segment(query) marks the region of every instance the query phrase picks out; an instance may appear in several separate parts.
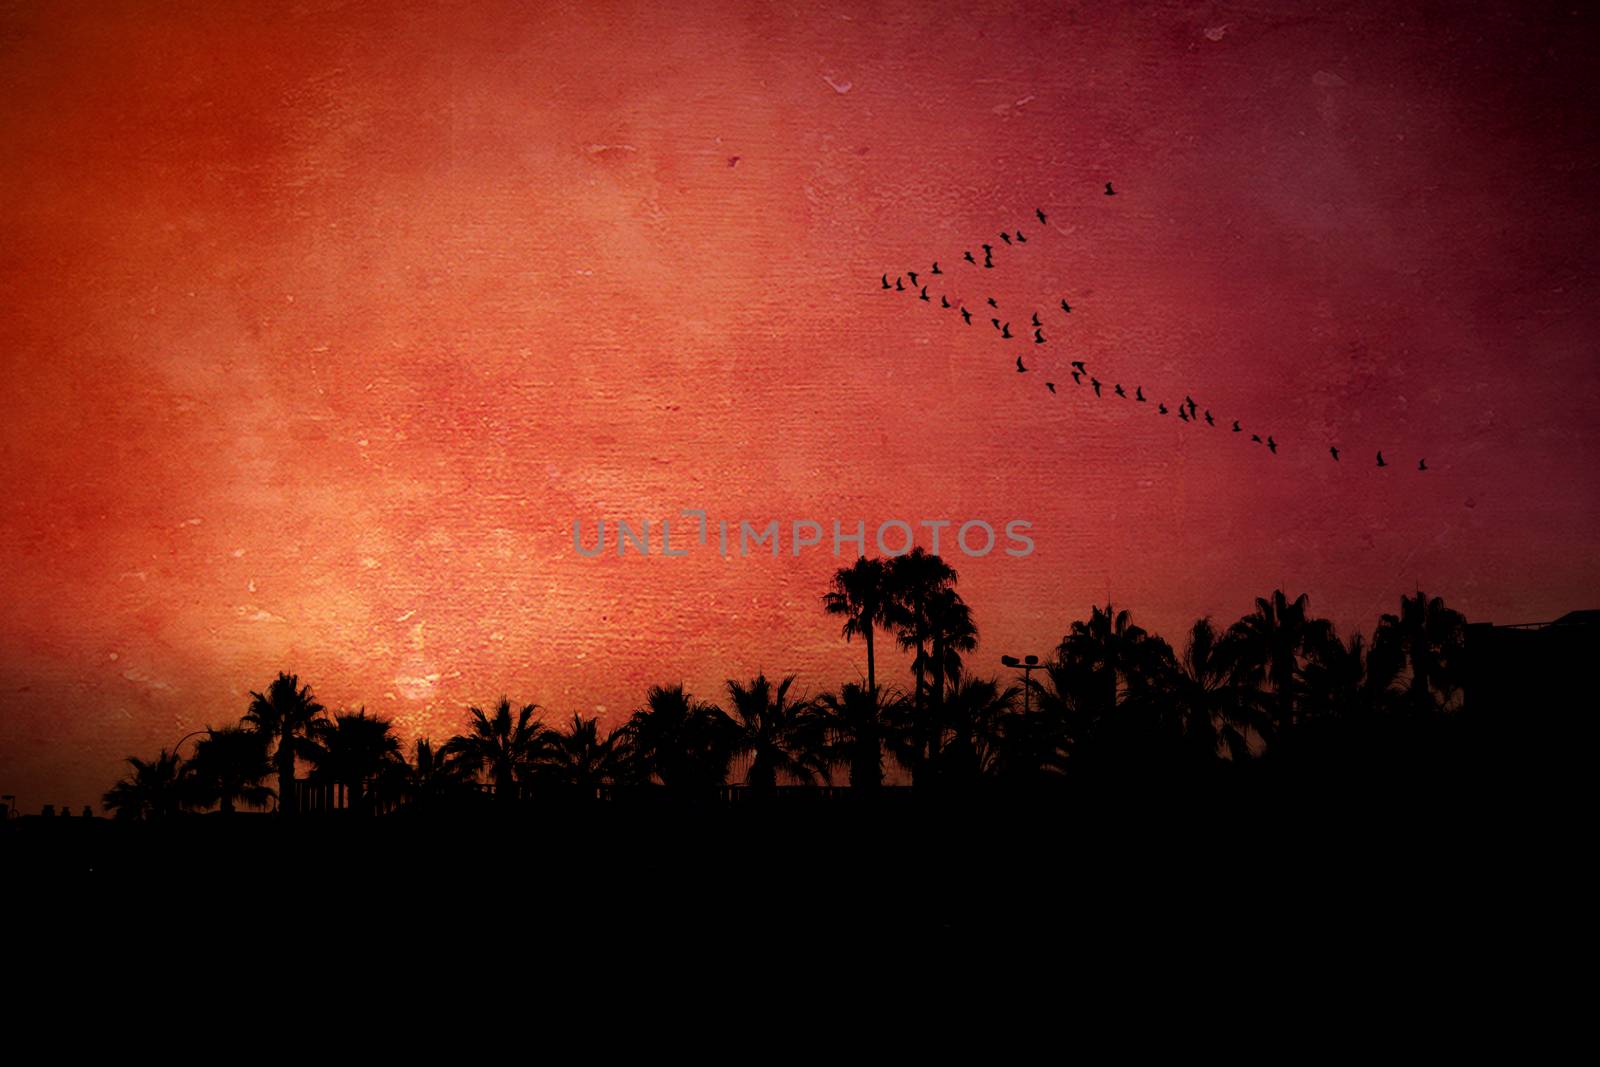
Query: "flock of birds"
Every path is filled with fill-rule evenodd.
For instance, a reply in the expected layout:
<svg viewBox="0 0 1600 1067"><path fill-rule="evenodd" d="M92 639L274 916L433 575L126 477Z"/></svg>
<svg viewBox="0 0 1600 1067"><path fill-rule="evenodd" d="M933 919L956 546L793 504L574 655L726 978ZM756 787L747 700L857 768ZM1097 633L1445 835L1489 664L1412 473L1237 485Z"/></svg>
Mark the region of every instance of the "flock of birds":
<svg viewBox="0 0 1600 1067"><path fill-rule="evenodd" d="M881 288L886 291L915 293L919 302L934 303L934 298L928 290L948 275L935 260L927 271L906 271L893 279L885 272L881 278ZM1163 400L1156 402L1153 410L1162 417L1174 413L1183 422L1215 428L1219 422L1209 409L1202 410L1191 396L1185 395L1183 402L1172 408ZM1070 375L1075 388L1087 385L1097 399L1105 396L1106 383L1089 372L1086 360L1070 360ZM1000 341L1019 339L1012 332L1010 321L1002 321L1000 304L990 295L985 302L994 315L983 311ZM995 245L983 242L981 264L971 249L964 251L961 259L973 269L994 270ZM1139 404L1151 403L1140 384L1135 386L1131 397L1123 384L1112 382L1110 395ZM973 312L963 304L953 302L942 292L937 298L940 308L956 311L967 326L974 326ZM1026 329L1032 329L1032 344L1043 345L1049 342L1044 332L1045 324L1038 310L1033 310ZM1025 233L1018 228L997 235L1005 247L1014 248L1030 243ZM1249 442L1262 445L1274 456L1280 447L1273 435L1250 432ZM1016 373L1028 373L1036 369L1026 365L1022 355L1016 355ZM1060 297L1059 306L1062 315L1070 315L1074 309L1065 297ZM1329 444L1328 451L1334 462L1340 462L1341 450L1336 444ZM1036 209L1035 216L1040 226L1047 225L1048 217L1044 209ZM1247 432L1238 420L1230 420L1232 433L1242 435ZM1376 455L1376 466L1383 469L1390 466L1380 449ZM1111 182L1105 182L1104 196L1118 196ZM1057 395L1057 384L1047 379L1043 384L1052 395ZM1426 459L1419 459L1417 470L1428 471Z"/></svg>

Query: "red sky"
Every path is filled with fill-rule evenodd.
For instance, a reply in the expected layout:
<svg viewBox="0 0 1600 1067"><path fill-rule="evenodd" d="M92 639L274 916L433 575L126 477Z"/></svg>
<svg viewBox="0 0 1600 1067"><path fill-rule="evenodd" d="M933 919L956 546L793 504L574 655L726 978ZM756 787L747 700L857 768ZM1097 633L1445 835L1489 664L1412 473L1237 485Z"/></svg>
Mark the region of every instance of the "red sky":
<svg viewBox="0 0 1600 1067"><path fill-rule="evenodd" d="M415 4L217 4L7 3L0 16L0 345L7 413L0 430L0 784L23 808L96 802L128 753L149 755L195 728L234 720L279 668L297 671L330 707L365 706L438 738L503 690L552 714L626 715L649 683L682 681L712 697L726 677L797 672L812 693L855 678L863 662L816 606L834 557L577 558L571 521L659 519L696 506L721 519L1025 519L1034 523L1031 557L953 558L984 638L974 664L987 672L1002 652L1046 654L1074 618L1108 595L1173 640L1196 615L1230 621L1280 584L1347 628L1364 628L1418 585L1478 619L1522 623L1600 604L1597 373L1595 18L1508 3L1502 13L1392 4ZM1081 356L1105 378L1275 434L1281 453L1070 387L1064 362ZM994 294L1016 329L1039 307L1052 344L1004 344L935 306L940 289L981 311ZM878 279L939 260L947 273L932 306L881 292ZM1021 224L1030 240L987 272L959 263L960 252Z"/></svg>

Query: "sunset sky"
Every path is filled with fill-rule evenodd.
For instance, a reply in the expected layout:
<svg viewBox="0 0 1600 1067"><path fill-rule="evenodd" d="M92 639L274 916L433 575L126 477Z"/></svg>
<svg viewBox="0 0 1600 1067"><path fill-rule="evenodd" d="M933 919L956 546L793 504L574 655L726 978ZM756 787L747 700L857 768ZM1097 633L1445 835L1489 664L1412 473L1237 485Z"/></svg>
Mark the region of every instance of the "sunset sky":
<svg viewBox="0 0 1600 1067"><path fill-rule="evenodd" d="M995 672L1000 654L1048 653L1073 619L1108 597L1175 642L1198 615L1228 623L1280 586L1348 630L1365 629L1418 586L1478 620L1525 623L1600 604L1600 289L1595 15L1536 5L1273 4L207 3L8 3L0 7L0 335L6 411L0 430L0 785L21 807L97 804L128 754L151 756L193 729L233 722L280 668L297 672L327 705L390 715L405 738L454 733L467 706L500 696L617 721L658 681L721 698L723 678L794 673L812 694L858 678L865 662L818 606L836 560L828 547L785 555L579 558L572 521L652 521L701 507L715 520L1030 520L1032 556L951 557L983 638L972 665ZM1154 414L1185 396L1281 446ZM938 259L931 305L879 284ZM1068 360L1086 359L1109 396L1070 385ZM988 323L991 294L1021 340L1002 343ZM959 261L985 241L997 246L992 272ZM937 306L940 293L973 309L975 327ZM888 655L881 675L901 685L904 660ZM1152 404L1109 397L1119 381ZM1037 309L1050 343L1027 339Z"/></svg>

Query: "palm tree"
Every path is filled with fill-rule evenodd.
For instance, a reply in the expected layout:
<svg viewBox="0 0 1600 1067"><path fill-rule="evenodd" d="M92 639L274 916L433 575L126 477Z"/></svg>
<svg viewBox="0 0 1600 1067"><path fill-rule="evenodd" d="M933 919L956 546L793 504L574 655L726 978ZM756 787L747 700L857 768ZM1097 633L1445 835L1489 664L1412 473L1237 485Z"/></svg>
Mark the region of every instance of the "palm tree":
<svg viewBox="0 0 1600 1067"><path fill-rule="evenodd" d="M896 756L903 766L911 763L914 749L910 735L901 728L906 717L902 712L909 704L903 698L869 690L855 683L845 683L837 694L825 693L817 697L814 708L818 724L824 735L822 756L830 765L848 767L848 780L852 790L862 795L875 794L881 789L884 777L883 757L886 751Z"/></svg>
<svg viewBox="0 0 1600 1067"><path fill-rule="evenodd" d="M1145 751L1158 729L1163 697L1160 686L1170 671L1174 655L1167 643L1134 623L1129 610L1116 611L1109 602L1103 609L1093 606L1089 620L1075 620L1056 651L1057 673L1070 683L1074 717L1074 747L1092 743L1094 749L1123 757Z"/></svg>
<svg viewBox="0 0 1600 1067"><path fill-rule="evenodd" d="M300 687L296 675L281 672L264 693L252 691L252 701L242 721L263 734L276 745L274 757L277 769L279 812L292 816L296 810L294 779L296 756L310 756L314 749L313 738L324 709L314 698L310 686Z"/></svg>
<svg viewBox="0 0 1600 1067"><path fill-rule="evenodd" d="M187 788L183 778L181 762L177 754L163 749L156 759L148 762L132 756L125 758L132 770L103 796L103 804L119 820L154 820L169 817L181 811L186 797Z"/></svg>
<svg viewBox="0 0 1600 1067"><path fill-rule="evenodd" d="M893 602L888 566L883 559L859 556L850 567L837 569L833 577L834 588L823 595L823 607L827 614L844 616L842 634L847 641L859 636L865 640L867 656L867 691L876 691L874 643L875 629L888 624Z"/></svg>
<svg viewBox="0 0 1600 1067"><path fill-rule="evenodd" d="M930 593L926 607L928 634L931 645L929 664L933 693L931 722L928 737L928 759L938 760L946 718L944 712L944 696L947 679L953 684L960 679L962 670L962 654L973 651L977 644L977 632L967 605L953 588L945 587Z"/></svg>
<svg viewBox="0 0 1600 1067"><path fill-rule="evenodd" d="M706 796L724 784L738 739L739 727L717 706L694 699L681 684L670 687L652 686L647 695L646 707L635 712L625 728L635 776L645 781L653 777L671 792L682 796Z"/></svg>
<svg viewBox="0 0 1600 1067"><path fill-rule="evenodd" d="M469 733L453 737L444 748L444 753L457 758L476 772L489 774L497 800L506 806L516 801L518 785L530 776L538 764L552 752L553 742L543 722L535 717L539 706L529 703L514 713L508 697L503 696L494 709L492 717L476 707L469 707Z"/></svg>
<svg viewBox="0 0 1600 1067"><path fill-rule="evenodd" d="M1250 732L1264 729L1252 688L1239 682L1242 639L1233 631L1218 631L1207 617L1194 622L1182 656L1174 665L1169 685L1171 705L1177 721L1166 724L1170 733L1180 736L1204 759L1223 755L1239 761L1248 757Z"/></svg>
<svg viewBox="0 0 1600 1067"><path fill-rule="evenodd" d="M1424 714L1449 705L1462 684L1460 674L1467 619L1462 614L1446 607L1441 598L1428 599L1419 589L1412 598L1402 595L1400 613L1381 616L1374 644L1383 647L1396 663L1403 664L1403 677L1396 680L1402 684L1407 706L1414 712Z"/></svg>
<svg viewBox="0 0 1600 1067"><path fill-rule="evenodd" d="M346 790L345 804L346 810L370 813L373 806L364 795L367 783L374 783L403 762L399 740L391 732L392 722L377 716L369 716L363 708L356 713L340 713L316 731L313 738L314 748L309 757L315 766L315 774Z"/></svg>
<svg viewBox="0 0 1600 1067"><path fill-rule="evenodd" d="M949 784L970 786L982 778L993 775L1000 764L1000 756L1004 746L1004 734L1022 689L1012 684L1002 689L997 680L965 676L958 673L952 677L952 690L944 712L952 735L938 766L941 780Z"/></svg>
<svg viewBox="0 0 1600 1067"><path fill-rule="evenodd" d="M621 754L621 733L614 729L601 738L597 718L585 718L575 713L566 727L551 731L550 749L544 760L550 775L555 782L575 795L591 799L599 797L602 787L617 779Z"/></svg>
<svg viewBox="0 0 1600 1067"><path fill-rule="evenodd" d="M926 658L930 639L930 601L934 595L953 586L958 574L940 556L929 554L919 545L909 552L890 559L886 564L887 599L885 609L885 624L894 629L899 647L915 653L912 665L915 683L913 695L914 706L919 711L925 707L925 679L928 666Z"/></svg>
<svg viewBox="0 0 1600 1067"><path fill-rule="evenodd" d="M1257 598L1255 612L1235 623L1232 632L1241 642L1241 677L1250 684L1270 691L1270 733L1277 733L1293 727L1297 719L1297 706L1304 665L1310 655L1334 638L1331 623L1308 614L1308 598L1304 593L1291 602L1280 589L1269 598Z"/></svg>
<svg viewBox="0 0 1600 1067"><path fill-rule="evenodd" d="M220 729L208 727L206 736L198 741L186 768L193 801L199 807L219 806L222 813L233 814L239 801L251 807L263 807L275 792L261 783L273 774L268 735L239 726L228 726Z"/></svg>
<svg viewBox="0 0 1600 1067"><path fill-rule="evenodd" d="M413 761L398 768L399 780L396 792L413 804L425 806L447 800L468 790L474 771L453 753L435 747L428 738L420 738L415 742Z"/></svg>
<svg viewBox="0 0 1600 1067"><path fill-rule="evenodd" d="M757 795L769 795L774 792L780 777L794 779L809 785L819 776L827 778L827 767L822 755L823 737L819 719L811 713L810 701L792 700L788 696L796 676L786 676L774 687L762 673L745 685L731 679L726 682L735 718L740 731L734 747L734 755L752 757L745 781Z"/></svg>

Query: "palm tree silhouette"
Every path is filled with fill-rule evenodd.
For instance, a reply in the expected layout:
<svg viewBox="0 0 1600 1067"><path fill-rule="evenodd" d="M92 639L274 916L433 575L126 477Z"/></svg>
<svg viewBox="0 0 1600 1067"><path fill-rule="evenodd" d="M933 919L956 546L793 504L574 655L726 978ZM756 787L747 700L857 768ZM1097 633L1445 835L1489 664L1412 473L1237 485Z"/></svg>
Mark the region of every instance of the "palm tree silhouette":
<svg viewBox="0 0 1600 1067"><path fill-rule="evenodd" d="M894 599L887 565L883 559L859 556L851 566L838 569L833 576L833 589L823 595L823 606L826 613L845 617L841 632L847 641L859 636L865 641L867 655L867 691L877 692L875 671L874 634L877 628L888 625Z"/></svg>
<svg viewBox="0 0 1600 1067"><path fill-rule="evenodd" d="M946 719L944 713L946 682L955 683L962 674L962 654L976 649L978 635L968 607L957 592L948 585L931 592L926 607L928 636L930 643L928 670L932 680L932 705L928 738L928 758L936 762L939 758Z"/></svg>
<svg viewBox="0 0 1600 1067"><path fill-rule="evenodd" d="M1297 707L1304 665L1310 656L1334 638L1331 623L1308 614L1308 597L1303 593L1291 602L1280 589L1269 598L1257 598L1255 611L1234 624L1232 632L1241 643L1241 677L1251 684L1268 692L1268 733L1273 734L1292 728L1297 720Z"/></svg>
<svg viewBox="0 0 1600 1067"><path fill-rule="evenodd" d="M615 781L619 772L621 730L612 730L601 738L597 717L585 718L575 713L565 727L554 730L549 737L550 747L544 761L553 782L570 795L586 799L598 798L605 786Z"/></svg>
<svg viewBox="0 0 1600 1067"><path fill-rule="evenodd" d="M1243 641L1234 631L1218 631L1207 617L1194 622L1182 656L1174 662L1169 685L1169 699L1178 718L1176 729L1198 753L1208 757L1223 755L1239 761L1249 757L1249 737L1265 729L1254 690L1239 681Z"/></svg>
<svg viewBox="0 0 1600 1067"><path fill-rule="evenodd" d="M529 702L514 713L509 697L502 696L490 716L477 707L469 707L468 733L454 737L444 746L443 754L457 759L477 773L488 773L495 797L503 810L517 801L520 787L531 775L534 769L553 750L553 743L543 722L535 717L538 706Z"/></svg>
<svg viewBox="0 0 1600 1067"><path fill-rule="evenodd" d="M884 780L883 758L886 751L896 755L903 766L911 763L912 738L903 730L907 717L902 713L909 703L902 697L868 689L855 683L845 683L837 694L823 693L816 698L814 709L824 736L823 757L831 766L846 766L851 790L859 795L873 795L880 791Z"/></svg>
<svg viewBox="0 0 1600 1067"><path fill-rule="evenodd" d="M951 691L943 711L949 731L949 743L937 752L939 779L942 785L970 788L983 778L993 775L1000 762L1005 732L1022 691L1020 686L1010 685L1002 688L996 680L962 675L958 670L950 675Z"/></svg>
<svg viewBox="0 0 1600 1067"><path fill-rule="evenodd" d="M368 797L365 791L369 783L376 783L403 762L398 738L391 733L392 724L388 720L367 714L363 708L357 712L336 714L331 723L323 722L313 734L309 758L315 767L314 776L331 782L346 791L345 808L352 811L371 815L377 801L395 799L391 797Z"/></svg>
<svg viewBox="0 0 1600 1067"><path fill-rule="evenodd" d="M646 706L633 714L625 729L633 766L632 775L635 781L658 780L669 793L682 797L707 797L725 783L740 728L716 705L696 700L681 686L653 686L647 693Z"/></svg>
<svg viewBox="0 0 1600 1067"><path fill-rule="evenodd" d="M735 757L751 757L745 781L755 795L770 796L775 790L781 776L809 786L819 777L827 779L828 769L822 753L823 737L820 719L812 714L810 702L804 699L791 700L788 694L795 681L794 674L785 677L774 687L762 672L747 684L731 679L726 682L734 715L740 731L733 750Z"/></svg>
<svg viewBox="0 0 1600 1067"><path fill-rule="evenodd" d="M419 738L414 744L414 759L400 768L398 792L406 801L423 808L431 807L450 800L469 791L475 771L456 754L436 747L428 738Z"/></svg>
<svg viewBox="0 0 1600 1067"><path fill-rule="evenodd" d="M131 755L125 761L131 768L129 773L103 795L103 804L119 820L156 820L170 817L182 811L188 788L183 778L182 765L177 754L163 749L155 759L147 762Z"/></svg>
<svg viewBox="0 0 1600 1067"><path fill-rule="evenodd" d="M272 789L262 784L274 771L269 755L269 738L263 733L240 726L227 726L222 728L207 728L207 735L198 741L186 768L192 804L203 809L216 804L223 814L232 814L240 802L250 807L263 807L275 795Z"/></svg>
<svg viewBox="0 0 1600 1067"><path fill-rule="evenodd" d="M313 737L325 708L315 701L310 686L300 686L296 675L281 672L264 693L252 691L252 700L242 722L268 737L276 746L274 757L277 769L279 813L290 816L296 813L294 774L297 756L309 756L314 750Z"/></svg>
<svg viewBox="0 0 1600 1067"><path fill-rule="evenodd" d="M1449 705L1461 686L1461 665L1466 628L1465 616L1445 606L1441 598L1428 598L1420 590L1410 597L1402 595L1399 613L1381 615L1374 642L1404 673L1396 682L1404 687L1405 703L1414 713L1426 713Z"/></svg>
<svg viewBox="0 0 1600 1067"><path fill-rule="evenodd" d="M927 646L929 642L929 602L934 594L953 585L957 579L956 571L939 556L927 553L921 546L915 546L910 552L890 559L887 565L887 604L885 609L886 625L894 629L899 647L915 652L912 665L914 676L913 702L918 711L925 709L925 686Z"/></svg>

